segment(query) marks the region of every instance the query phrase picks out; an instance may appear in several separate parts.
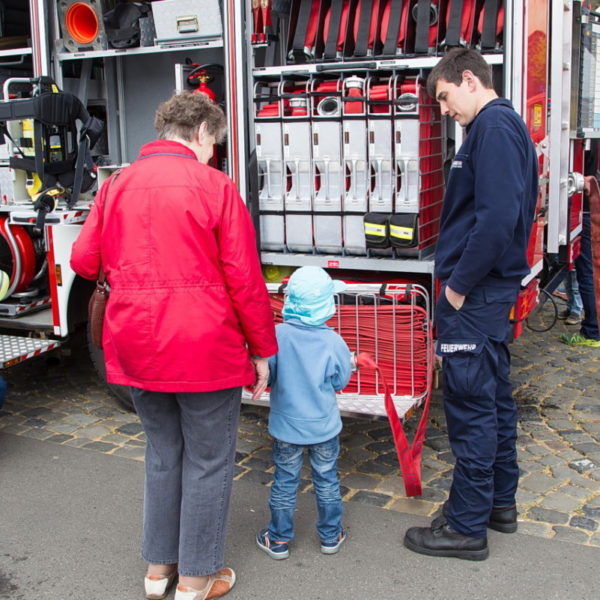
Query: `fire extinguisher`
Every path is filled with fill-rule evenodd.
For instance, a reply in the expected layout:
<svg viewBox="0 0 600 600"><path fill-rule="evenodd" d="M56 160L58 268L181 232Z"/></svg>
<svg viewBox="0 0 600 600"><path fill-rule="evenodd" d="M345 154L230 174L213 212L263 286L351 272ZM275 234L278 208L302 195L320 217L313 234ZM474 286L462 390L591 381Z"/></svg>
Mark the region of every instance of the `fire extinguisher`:
<svg viewBox="0 0 600 600"><path fill-rule="evenodd" d="M218 98L216 93L208 84L216 78L210 73L216 71L221 77L223 73L223 69L222 65L214 63L200 64L192 62L189 58L186 58L186 64L194 68L187 74L187 84L194 88L192 93L203 93L214 103L218 104ZM221 168L226 159L223 148L215 145L212 158L209 162L210 166L218 169L227 170Z"/></svg>
<svg viewBox="0 0 600 600"><path fill-rule="evenodd" d="M211 82L213 78L209 75L206 69L200 69L195 72L193 77L198 83L198 85L194 91L193 89L193 93L203 93L208 96L211 101L216 102L216 95L214 91L207 85L210 80Z"/></svg>
<svg viewBox="0 0 600 600"><path fill-rule="evenodd" d="M187 58L186 65L193 67L187 76L187 82L189 86L193 88L193 93L204 93L214 102L218 104L217 93L207 84L215 80L215 75L217 74L222 77L223 69L221 65L214 63L199 64L194 62Z"/></svg>

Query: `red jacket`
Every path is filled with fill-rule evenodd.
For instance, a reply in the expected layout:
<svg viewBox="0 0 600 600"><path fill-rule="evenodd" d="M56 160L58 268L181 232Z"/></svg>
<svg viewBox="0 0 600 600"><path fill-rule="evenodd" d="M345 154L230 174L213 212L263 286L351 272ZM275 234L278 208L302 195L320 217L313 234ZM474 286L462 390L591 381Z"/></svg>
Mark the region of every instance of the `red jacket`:
<svg viewBox="0 0 600 600"><path fill-rule="evenodd" d="M255 378L249 355L267 357L277 352L273 319L256 249L255 232L248 212L234 184L225 174L198 162L194 153L179 142L158 140L143 146L138 161L123 170L115 180L102 186L72 251L71 266L83 278L96 279L102 263L110 286L103 337L108 382L161 392L203 392L251 384Z"/></svg>

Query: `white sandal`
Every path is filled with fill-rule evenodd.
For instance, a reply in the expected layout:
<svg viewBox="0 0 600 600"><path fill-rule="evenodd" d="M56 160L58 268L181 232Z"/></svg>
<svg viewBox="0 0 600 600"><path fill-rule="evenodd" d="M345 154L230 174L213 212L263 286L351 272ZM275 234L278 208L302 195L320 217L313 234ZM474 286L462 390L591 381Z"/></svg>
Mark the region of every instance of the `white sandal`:
<svg viewBox="0 0 600 600"><path fill-rule="evenodd" d="M209 575L209 580L205 588L201 590L196 590L190 587L179 584L176 589L175 600L213 600L221 597L228 593L234 586L236 579L234 571L228 567Z"/></svg>
<svg viewBox="0 0 600 600"><path fill-rule="evenodd" d="M173 584L177 575L177 570L167 576L151 575L146 575L144 580L145 592L145 597L149 600L163 600L168 595L169 591Z"/></svg>

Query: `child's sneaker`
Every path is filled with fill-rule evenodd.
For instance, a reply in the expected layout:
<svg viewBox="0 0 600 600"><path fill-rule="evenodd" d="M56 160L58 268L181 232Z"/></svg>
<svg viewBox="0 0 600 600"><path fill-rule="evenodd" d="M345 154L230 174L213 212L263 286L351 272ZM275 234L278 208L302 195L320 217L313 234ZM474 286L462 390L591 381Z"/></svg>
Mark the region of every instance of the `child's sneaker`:
<svg viewBox="0 0 600 600"><path fill-rule="evenodd" d="M281 560L289 557L289 546L288 542L283 542L271 540L268 528L265 528L257 533L256 538L257 545L271 557L276 560Z"/></svg>
<svg viewBox="0 0 600 600"><path fill-rule="evenodd" d="M338 552L341 546L345 542L346 536L346 532L343 528L338 536L338 539L333 541L325 541L321 540L321 552L324 554L334 554Z"/></svg>

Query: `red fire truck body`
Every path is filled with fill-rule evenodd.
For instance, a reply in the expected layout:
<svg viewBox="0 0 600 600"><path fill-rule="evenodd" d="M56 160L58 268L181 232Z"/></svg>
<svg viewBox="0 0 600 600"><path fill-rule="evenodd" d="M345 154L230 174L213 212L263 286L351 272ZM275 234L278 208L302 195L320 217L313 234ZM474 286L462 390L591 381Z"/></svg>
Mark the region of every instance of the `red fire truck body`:
<svg viewBox="0 0 600 600"><path fill-rule="evenodd" d="M77 277L69 267L70 250L89 211L96 188L114 170L135 160L139 147L154 137L153 116L156 106L176 89L209 89L228 115L228 139L214 163L235 180L255 220L262 263L277 315L284 291L281 282L296 266L319 265L349 282L348 293L338 297L338 313L332 322L353 349L373 353L385 373L401 416L405 417L428 396L432 383L435 250L447 168L464 135L460 128L442 116L436 102L426 94L425 79L447 47L461 45L479 48L492 68L496 90L511 101L526 123L539 156L540 192L528 255L531 268L513 312L515 335L519 336L526 318L558 283L577 255L582 224L583 154L592 139L600 136L600 18L586 3L542 0L407 0L160 0L132 3L116 0L31 0L18 3L20 19L0 32L4 105L17 108L5 127L10 136L0 148L0 268L8 275L8 287L0 289L0 366L7 367L65 343L85 323L91 284ZM52 93L68 92L79 99L89 114L105 121L105 131L91 151L96 166L85 190L72 199L68 187L50 192L41 220L37 175L19 167L14 158L33 157L43 149L47 162L69 149L58 128L36 146L36 117L18 109L47 85ZM385 415L380 378L358 374L340 397L340 407L349 413ZM127 3L140 13L124 19ZM101 369L102 355L94 350L93 358Z"/></svg>

